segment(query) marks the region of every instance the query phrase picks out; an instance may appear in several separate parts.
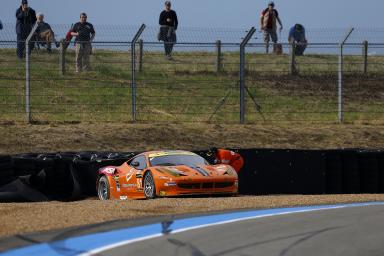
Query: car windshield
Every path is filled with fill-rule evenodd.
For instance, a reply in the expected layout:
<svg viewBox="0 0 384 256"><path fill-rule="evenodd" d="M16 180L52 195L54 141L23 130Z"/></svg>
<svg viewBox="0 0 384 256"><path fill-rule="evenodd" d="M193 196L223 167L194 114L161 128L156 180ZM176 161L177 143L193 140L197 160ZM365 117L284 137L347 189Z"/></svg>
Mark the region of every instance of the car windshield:
<svg viewBox="0 0 384 256"><path fill-rule="evenodd" d="M153 157L149 159L152 166L170 166L185 165L189 166L204 165L208 165L207 161L203 158L197 155L167 155L165 156L161 156Z"/></svg>

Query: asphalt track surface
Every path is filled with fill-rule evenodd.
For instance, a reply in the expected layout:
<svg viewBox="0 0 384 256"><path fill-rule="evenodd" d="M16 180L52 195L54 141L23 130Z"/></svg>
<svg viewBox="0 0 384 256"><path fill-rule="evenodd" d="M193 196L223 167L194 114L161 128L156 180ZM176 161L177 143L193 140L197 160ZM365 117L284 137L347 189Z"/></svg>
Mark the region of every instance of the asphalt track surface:
<svg viewBox="0 0 384 256"><path fill-rule="evenodd" d="M157 238L139 242L116 248L103 252L102 255L118 256L129 255L189 255L198 256L209 255L213 256L226 255L280 255L355 255L384 255L384 206L359 207L327 210L269 217L238 222L198 229L180 233L167 235Z"/></svg>
<svg viewBox="0 0 384 256"><path fill-rule="evenodd" d="M106 227L101 226L92 231L104 232L104 239L115 236L120 237L131 231L128 239L102 246L93 246L98 250L76 250L70 248L80 248L85 238L90 242L92 237L82 236L54 243L48 243L48 246L39 245L34 247L27 247L26 251L11 251L3 255L30 255L34 252L43 255L42 251L45 247L48 255L125 255L192 255L196 256L211 255L311 255L384 255L384 203L370 203L338 206L331 206L303 207L267 210L248 211L175 220L161 220L161 226L157 220L149 224L144 222L142 226L133 226L125 230L107 232L103 231Z"/></svg>

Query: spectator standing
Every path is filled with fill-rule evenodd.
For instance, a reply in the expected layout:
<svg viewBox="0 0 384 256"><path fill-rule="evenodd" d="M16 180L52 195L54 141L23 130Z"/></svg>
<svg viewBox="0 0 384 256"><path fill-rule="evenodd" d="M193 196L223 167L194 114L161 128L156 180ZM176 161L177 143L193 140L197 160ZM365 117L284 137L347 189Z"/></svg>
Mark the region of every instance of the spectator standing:
<svg viewBox="0 0 384 256"><path fill-rule="evenodd" d="M172 54L173 47L176 41L176 32L178 25L178 20L177 15L175 11L171 9L171 2L166 0L165 5L165 10L162 11L160 15L159 20L160 30L158 39L164 41L164 45L165 53L167 59L171 60L172 58L171 54Z"/></svg>
<svg viewBox="0 0 384 256"><path fill-rule="evenodd" d="M295 24L290 30L289 32L288 41L291 44L296 44L295 47L295 55L299 55L299 56L303 55L304 52L307 46L307 41L305 33L305 29L303 25L299 24Z"/></svg>
<svg viewBox="0 0 384 256"><path fill-rule="evenodd" d="M279 15L278 11L274 8L275 6L274 2L269 2L268 6L269 7L262 11L262 12L260 20L261 31L263 31L264 35L264 41L266 45L266 53L270 52L269 51L269 44L270 40L272 40L275 46L278 40L277 31L276 33L277 27L276 21L279 23L280 27L280 32L283 28L283 26L281 21Z"/></svg>
<svg viewBox="0 0 384 256"><path fill-rule="evenodd" d="M3 25L0 19L0 30L4 29L3 28Z"/></svg>
<svg viewBox="0 0 384 256"><path fill-rule="evenodd" d="M87 22L87 17L86 13L80 13L80 22L76 23L73 27L71 31L71 35L76 37L75 41L76 45L76 72L86 71L90 71L90 57L92 50L92 46L91 44L96 34L94 28L92 24Z"/></svg>
<svg viewBox="0 0 384 256"><path fill-rule="evenodd" d="M21 5L16 11L16 23L17 45L17 55L19 59L23 58L25 46L25 42L29 35L32 30L33 26L36 22L36 13L33 9L28 6L28 1L26 0L22 0ZM30 45L30 50L32 50L34 43L30 41L29 47Z"/></svg>
<svg viewBox="0 0 384 256"><path fill-rule="evenodd" d="M38 25L36 31L35 31L38 37L38 41L41 42L46 43L48 52L51 52L51 43L55 43L56 47L59 47L59 43L57 42L56 42L53 30L52 30L50 25L48 23L44 22L44 14L40 13L38 13L36 17L37 17L37 23Z"/></svg>
<svg viewBox="0 0 384 256"><path fill-rule="evenodd" d="M214 163L217 164L225 164L229 165L233 167L237 173L239 173L244 164L244 161L240 154L230 150L213 148L209 150L213 153L213 154L215 158Z"/></svg>

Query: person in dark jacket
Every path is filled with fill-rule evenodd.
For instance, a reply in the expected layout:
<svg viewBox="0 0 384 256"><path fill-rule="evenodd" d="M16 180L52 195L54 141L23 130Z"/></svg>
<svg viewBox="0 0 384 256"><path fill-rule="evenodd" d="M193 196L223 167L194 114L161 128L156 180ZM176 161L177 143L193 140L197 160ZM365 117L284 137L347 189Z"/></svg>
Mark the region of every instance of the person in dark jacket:
<svg viewBox="0 0 384 256"><path fill-rule="evenodd" d="M174 44L176 41L176 32L178 25L178 20L176 12L173 10L171 10L171 2L166 0L165 5L165 10L161 12L159 19L160 30L158 38L159 40L164 41L164 45L165 53L167 59L171 60L172 58L171 56Z"/></svg>
<svg viewBox="0 0 384 256"><path fill-rule="evenodd" d="M0 30L4 29L3 28L3 25L0 19Z"/></svg>
<svg viewBox="0 0 384 256"><path fill-rule="evenodd" d="M33 26L36 22L36 13L33 9L28 6L28 1L26 0L22 0L21 5L16 11L16 19L17 19L16 23L17 45L17 55L19 59L23 58L25 46L25 42L31 31L33 27ZM30 43L29 46L31 51L35 43Z"/></svg>
<svg viewBox="0 0 384 256"><path fill-rule="evenodd" d="M71 30L71 36L77 37L75 38L76 45L76 72L88 71L91 69L90 64L90 56L92 52L92 44L91 44L95 37L96 33L92 24L87 21L87 13L80 13L80 21L73 26Z"/></svg>
<svg viewBox="0 0 384 256"><path fill-rule="evenodd" d="M299 24L295 24L290 30L289 32L288 41L291 44L295 43L295 55L302 56L307 46L307 41L305 33L305 29L303 25Z"/></svg>

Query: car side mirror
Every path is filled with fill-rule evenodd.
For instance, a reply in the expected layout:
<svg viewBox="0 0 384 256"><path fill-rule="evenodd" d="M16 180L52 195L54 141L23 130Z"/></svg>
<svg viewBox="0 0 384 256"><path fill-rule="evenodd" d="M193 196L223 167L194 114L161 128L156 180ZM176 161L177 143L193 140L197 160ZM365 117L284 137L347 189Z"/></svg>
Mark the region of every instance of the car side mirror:
<svg viewBox="0 0 384 256"><path fill-rule="evenodd" d="M139 162L135 161L131 163L131 166L133 167L137 167L141 164Z"/></svg>

